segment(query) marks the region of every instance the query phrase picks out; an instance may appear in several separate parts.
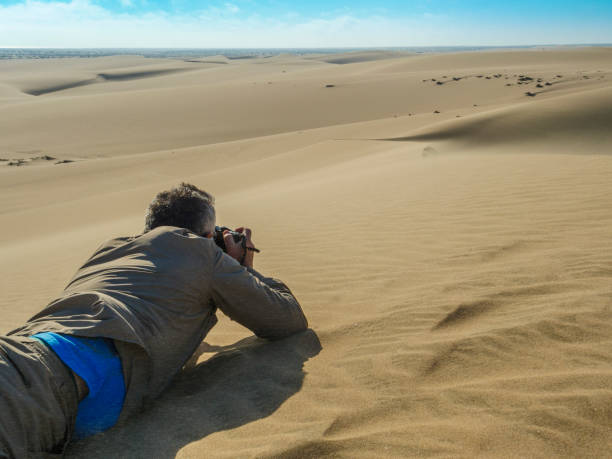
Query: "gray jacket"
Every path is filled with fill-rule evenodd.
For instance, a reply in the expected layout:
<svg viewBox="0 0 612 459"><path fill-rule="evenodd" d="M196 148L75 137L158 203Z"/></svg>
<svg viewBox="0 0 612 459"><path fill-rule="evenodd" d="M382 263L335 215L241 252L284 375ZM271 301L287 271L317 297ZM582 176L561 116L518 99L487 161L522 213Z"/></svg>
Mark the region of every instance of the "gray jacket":
<svg viewBox="0 0 612 459"><path fill-rule="evenodd" d="M122 361L127 392L120 422L162 392L193 353L216 322L216 307L228 316L251 330L260 338L279 339L307 328L307 321L297 301L285 284L242 266L216 246L213 240L200 237L184 228L160 227L141 235L114 239L103 244L77 272L61 296L19 328L8 334L27 336L44 331L89 337L106 337L114 340Z"/></svg>

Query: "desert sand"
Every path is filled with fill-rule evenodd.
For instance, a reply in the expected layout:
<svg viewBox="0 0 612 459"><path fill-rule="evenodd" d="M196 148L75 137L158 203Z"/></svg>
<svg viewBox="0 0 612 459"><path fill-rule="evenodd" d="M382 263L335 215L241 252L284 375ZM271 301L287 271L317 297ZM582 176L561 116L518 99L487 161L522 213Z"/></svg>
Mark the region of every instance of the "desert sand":
<svg viewBox="0 0 612 459"><path fill-rule="evenodd" d="M71 446L68 457L217 458L260 457L611 457L612 429L612 48L571 48L420 54L380 52L258 58L147 59L138 56L10 61L0 61L0 334L14 329L58 295L77 268L104 239L142 232L144 210L156 192L187 180L213 193L217 201L218 224L251 227L261 252L255 259L256 269L284 280L300 299L312 331L277 342L265 342L223 316L207 338L195 367L185 369L164 396L149 410L120 427Z"/></svg>

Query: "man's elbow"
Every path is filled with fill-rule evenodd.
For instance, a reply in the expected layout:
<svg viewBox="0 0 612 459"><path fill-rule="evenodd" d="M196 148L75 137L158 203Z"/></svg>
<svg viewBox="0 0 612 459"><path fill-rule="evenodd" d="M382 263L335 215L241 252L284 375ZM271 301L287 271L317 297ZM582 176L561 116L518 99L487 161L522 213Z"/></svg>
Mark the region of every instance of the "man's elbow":
<svg viewBox="0 0 612 459"><path fill-rule="evenodd" d="M290 334L294 334L308 329L308 321L299 303L295 299L295 304L298 313L296 315L293 330Z"/></svg>
<svg viewBox="0 0 612 459"><path fill-rule="evenodd" d="M297 299L291 294L289 294L289 299L291 313L290 314L291 317L287 319L286 330L286 334L284 337L292 335L303 331L308 329L308 321Z"/></svg>
<svg viewBox="0 0 612 459"><path fill-rule="evenodd" d="M304 315L302 314L301 320L297 323L296 323L295 327L291 330L287 336L289 336L297 333L302 332L308 329L308 321Z"/></svg>
<svg viewBox="0 0 612 459"><path fill-rule="evenodd" d="M280 327L271 328L263 330L257 330L255 333L258 337L272 341L283 339L293 335L304 331L308 329L308 321L303 314L302 317L290 324Z"/></svg>

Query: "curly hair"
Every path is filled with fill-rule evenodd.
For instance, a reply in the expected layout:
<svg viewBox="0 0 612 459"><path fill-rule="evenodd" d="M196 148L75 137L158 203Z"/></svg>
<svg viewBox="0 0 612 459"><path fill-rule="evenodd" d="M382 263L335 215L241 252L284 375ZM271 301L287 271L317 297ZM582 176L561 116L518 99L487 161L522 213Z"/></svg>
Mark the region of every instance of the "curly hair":
<svg viewBox="0 0 612 459"><path fill-rule="evenodd" d="M158 193L148 207L145 218L145 232L160 226L174 226L188 229L199 235L214 231L215 221L214 196L188 183L181 183L180 185L169 190Z"/></svg>

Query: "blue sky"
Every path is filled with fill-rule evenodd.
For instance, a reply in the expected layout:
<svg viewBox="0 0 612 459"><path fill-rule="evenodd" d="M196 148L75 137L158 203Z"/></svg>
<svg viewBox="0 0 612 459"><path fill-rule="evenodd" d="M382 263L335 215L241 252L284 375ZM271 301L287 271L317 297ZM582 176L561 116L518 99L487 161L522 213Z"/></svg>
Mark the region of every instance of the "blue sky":
<svg viewBox="0 0 612 459"><path fill-rule="evenodd" d="M349 2L336 0L299 2L272 0L191 1L183 0L72 0L68 1L0 0L0 47L320 47L505 45L591 43L612 43L612 0L590 0L574 2L562 0L524 1L447 0L381 1L356 0Z"/></svg>

